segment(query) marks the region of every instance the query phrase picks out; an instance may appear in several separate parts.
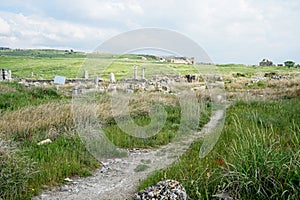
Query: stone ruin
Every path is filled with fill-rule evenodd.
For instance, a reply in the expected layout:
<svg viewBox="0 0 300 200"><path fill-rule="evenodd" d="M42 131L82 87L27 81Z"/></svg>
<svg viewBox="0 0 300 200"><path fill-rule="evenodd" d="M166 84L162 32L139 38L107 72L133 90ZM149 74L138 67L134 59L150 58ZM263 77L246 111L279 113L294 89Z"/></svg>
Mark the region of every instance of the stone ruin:
<svg viewBox="0 0 300 200"><path fill-rule="evenodd" d="M0 81L4 81L2 80L7 81L8 81L12 80L11 73L12 75L11 70L5 69L1 69L0 74Z"/></svg>
<svg viewBox="0 0 300 200"><path fill-rule="evenodd" d="M260 63L259 61L259 66L273 66L273 62L267 59L263 59Z"/></svg>
<svg viewBox="0 0 300 200"><path fill-rule="evenodd" d="M96 92L94 91L103 92L111 92L122 91L128 93L141 92L145 91L154 92L173 93L172 89L170 88L170 84L175 83L185 83L187 84L197 82L203 82L201 78L199 79L199 75L193 74L182 75L176 74L152 75L153 76L146 79L145 74L146 69L142 66L139 71L139 66L134 66L132 76L131 78L124 78L117 81L113 72L110 73L109 81L109 85L106 83L98 85L99 79L97 75L93 81L94 87L91 88L89 85L93 83L78 81L82 84L79 86L74 88L72 92L76 94L81 93ZM85 74L89 73L86 70ZM142 73L139 76L138 72ZM202 88L203 87L197 87Z"/></svg>
<svg viewBox="0 0 300 200"><path fill-rule="evenodd" d="M194 74L189 74L185 75L185 76L187 80L187 82L191 83L189 82L195 82L196 80L196 75Z"/></svg>

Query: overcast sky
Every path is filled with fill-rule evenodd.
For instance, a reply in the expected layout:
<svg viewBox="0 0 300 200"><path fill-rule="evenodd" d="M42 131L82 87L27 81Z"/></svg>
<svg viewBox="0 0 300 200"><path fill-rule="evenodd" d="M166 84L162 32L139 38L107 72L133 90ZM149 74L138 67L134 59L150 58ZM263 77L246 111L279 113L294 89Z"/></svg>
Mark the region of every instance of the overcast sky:
<svg viewBox="0 0 300 200"><path fill-rule="evenodd" d="M267 58L276 63L282 63L287 60L292 60L300 64L300 0L294 0L173 0L109 0L32 0L0 0L0 46L15 48L54 48L92 51L103 42L118 34L135 29L149 27L168 29L176 31L185 35L199 44L215 63L233 63L256 64L263 58Z"/></svg>

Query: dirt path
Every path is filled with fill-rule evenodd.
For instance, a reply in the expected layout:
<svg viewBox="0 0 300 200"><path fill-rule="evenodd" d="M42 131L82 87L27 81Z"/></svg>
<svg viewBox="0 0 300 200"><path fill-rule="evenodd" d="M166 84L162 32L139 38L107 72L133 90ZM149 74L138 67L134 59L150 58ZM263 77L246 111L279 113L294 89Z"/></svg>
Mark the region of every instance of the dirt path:
<svg viewBox="0 0 300 200"><path fill-rule="evenodd" d="M214 114L209 122L203 127L201 131L189 136L183 140L171 143L158 149L136 149L128 150L128 157L113 159L108 159L102 162L103 166L95 172L92 176L83 178L72 178L67 185L64 185L60 187L51 188L51 190L44 191L38 196L33 198L33 200L52 200L65 199L70 200L76 199L80 200L87 199L93 199L110 200L119 199L123 200L132 198L140 181L146 178L148 174L156 170L164 168L172 163L189 148L190 144L195 140L200 138L205 134L212 132L222 118L223 119L225 112L222 110L218 110Z"/></svg>

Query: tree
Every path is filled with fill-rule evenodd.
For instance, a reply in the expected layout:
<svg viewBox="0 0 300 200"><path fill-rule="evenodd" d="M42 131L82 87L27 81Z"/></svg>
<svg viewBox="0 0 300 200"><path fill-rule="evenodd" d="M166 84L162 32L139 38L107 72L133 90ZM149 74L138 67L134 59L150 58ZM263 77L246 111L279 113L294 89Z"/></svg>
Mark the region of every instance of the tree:
<svg viewBox="0 0 300 200"><path fill-rule="evenodd" d="M286 66L290 68L290 67L294 67L295 63L296 62L290 61L285 61L284 64Z"/></svg>

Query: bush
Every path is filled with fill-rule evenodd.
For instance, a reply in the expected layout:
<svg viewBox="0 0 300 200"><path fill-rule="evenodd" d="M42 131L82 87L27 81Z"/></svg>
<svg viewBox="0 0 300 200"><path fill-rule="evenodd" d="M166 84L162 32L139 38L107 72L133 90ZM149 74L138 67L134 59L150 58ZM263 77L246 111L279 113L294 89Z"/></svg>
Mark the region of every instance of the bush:
<svg viewBox="0 0 300 200"><path fill-rule="evenodd" d="M284 64L286 66L290 68L290 67L294 67L295 63L296 62L290 61L285 61Z"/></svg>

